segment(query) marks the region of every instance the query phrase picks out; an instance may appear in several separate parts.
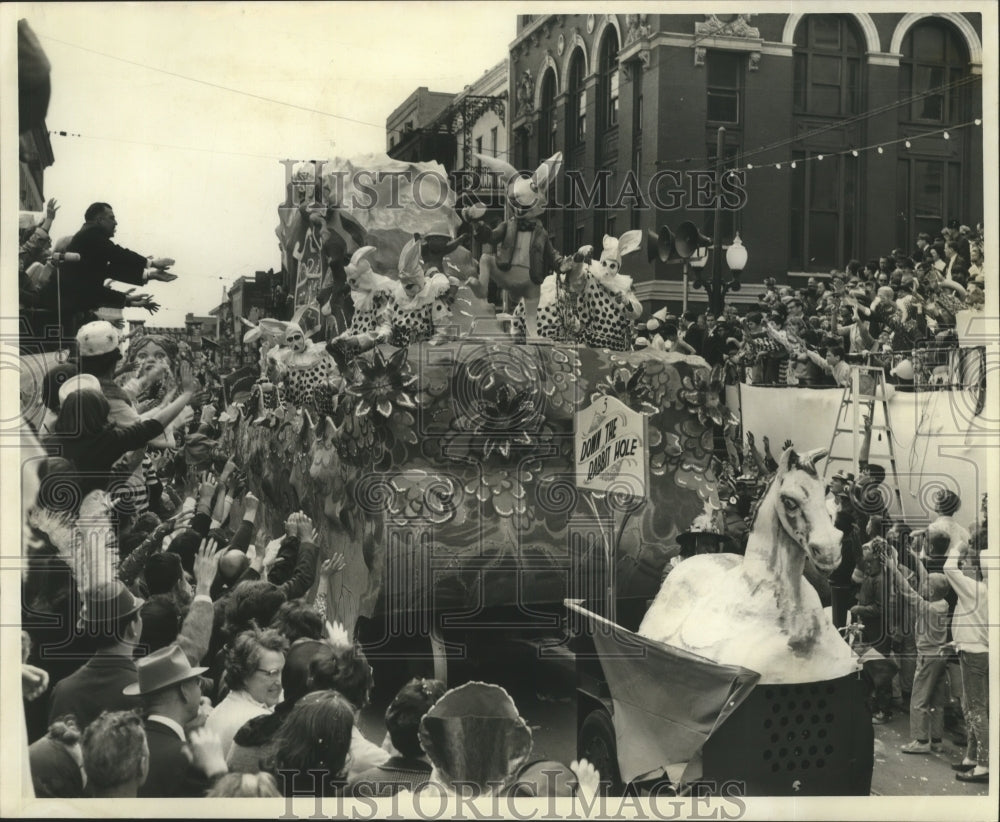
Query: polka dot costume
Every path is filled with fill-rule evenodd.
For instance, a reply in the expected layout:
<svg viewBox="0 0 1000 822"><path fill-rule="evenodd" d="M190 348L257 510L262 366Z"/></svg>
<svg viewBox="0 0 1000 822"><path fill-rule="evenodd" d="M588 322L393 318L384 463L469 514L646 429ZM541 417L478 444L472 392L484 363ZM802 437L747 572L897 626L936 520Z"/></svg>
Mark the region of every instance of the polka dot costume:
<svg viewBox="0 0 1000 822"><path fill-rule="evenodd" d="M361 308L356 307L347 334L356 335L370 333L374 335L384 323L384 316L391 299L391 294L386 291L379 291L370 296L367 307Z"/></svg>
<svg viewBox="0 0 1000 822"><path fill-rule="evenodd" d="M317 407L314 398L314 391L320 384L328 384L330 380L338 376L338 372L332 358L324 356L311 365L303 367L290 367L283 380L284 397L287 402L300 407Z"/></svg>
<svg viewBox="0 0 1000 822"><path fill-rule="evenodd" d="M390 344L397 347L403 347L432 339L439 327L450 325L452 296L449 282L444 275L437 273L427 279L420 293L410 300L397 297L389 307L391 324Z"/></svg>
<svg viewBox="0 0 1000 822"><path fill-rule="evenodd" d="M393 307L391 319L392 326L391 345L398 347L402 347L415 343L429 340L434 336L437 325L447 321L451 316L451 310L443 299L436 299L432 302L415 308L403 308L397 305Z"/></svg>
<svg viewBox="0 0 1000 822"><path fill-rule="evenodd" d="M607 288L597 279L590 275L580 299L583 342L591 347L622 351L632 350L635 338L634 322L631 316L627 294Z"/></svg>

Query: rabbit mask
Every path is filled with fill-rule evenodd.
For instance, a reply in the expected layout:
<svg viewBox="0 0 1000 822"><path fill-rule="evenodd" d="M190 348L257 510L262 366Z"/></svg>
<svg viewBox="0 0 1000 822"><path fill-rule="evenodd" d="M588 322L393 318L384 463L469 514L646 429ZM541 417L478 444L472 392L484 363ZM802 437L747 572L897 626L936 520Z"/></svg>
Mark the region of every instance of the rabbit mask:
<svg viewBox="0 0 1000 822"><path fill-rule="evenodd" d="M507 189L507 201L514 216L520 218L534 218L540 216L546 207L547 189L558 173L562 164L562 153L558 152L540 165L530 177L516 169L508 163L500 159L477 154L473 155L481 164L490 170L499 173Z"/></svg>
<svg viewBox="0 0 1000 822"><path fill-rule="evenodd" d="M285 330L284 345L294 352L299 353L306 349L307 342L303 331L300 326L294 323L289 323Z"/></svg>
<svg viewBox="0 0 1000 822"><path fill-rule="evenodd" d="M622 257L638 249L642 239L641 231L637 230L626 231L619 239L605 234L603 241L603 250L599 261L596 266L599 276L617 276L621 271L621 263Z"/></svg>
<svg viewBox="0 0 1000 822"><path fill-rule="evenodd" d="M355 251L345 269L347 283L352 290L360 290L365 281L371 281L371 274L374 273L371 264L367 258L377 250L372 246L365 246Z"/></svg>

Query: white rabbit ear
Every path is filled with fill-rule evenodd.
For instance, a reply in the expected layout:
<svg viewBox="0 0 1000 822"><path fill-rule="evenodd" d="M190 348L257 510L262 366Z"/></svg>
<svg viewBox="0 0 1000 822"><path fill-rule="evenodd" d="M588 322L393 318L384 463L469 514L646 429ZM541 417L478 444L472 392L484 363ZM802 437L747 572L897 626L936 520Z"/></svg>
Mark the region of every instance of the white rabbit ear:
<svg viewBox="0 0 1000 822"><path fill-rule="evenodd" d="M285 333L288 323L271 318L263 318L258 325L262 333L274 338L283 337Z"/></svg>
<svg viewBox="0 0 1000 822"><path fill-rule="evenodd" d="M251 343L262 337L262 332L259 326L253 326L245 334L243 338L243 343Z"/></svg>
<svg viewBox="0 0 1000 822"><path fill-rule="evenodd" d="M361 260L376 251L375 246L363 246L355 251L351 257L349 265L357 266Z"/></svg>
<svg viewBox="0 0 1000 822"><path fill-rule="evenodd" d="M549 185L558 175L562 165L562 153L558 152L551 157L543 162L536 170L532 176L532 180L535 184L539 192L544 192Z"/></svg>
<svg viewBox="0 0 1000 822"><path fill-rule="evenodd" d="M618 245L620 255L624 256L636 250L641 246L642 238L642 234L641 230L631 230L626 232L619 238Z"/></svg>
<svg viewBox="0 0 1000 822"><path fill-rule="evenodd" d="M615 237L605 234L603 238L603 250L613 252L618 250L619 241Z"/></svg>
<svg viewBox="0 0 1000 822"><path fill-rule="evenodd" d="M472 155L477 161L488 169L501 175L504 186L508 185L511 180L518 175L518 171L511 165L505 161L497 158L474 153Z"/></svg>

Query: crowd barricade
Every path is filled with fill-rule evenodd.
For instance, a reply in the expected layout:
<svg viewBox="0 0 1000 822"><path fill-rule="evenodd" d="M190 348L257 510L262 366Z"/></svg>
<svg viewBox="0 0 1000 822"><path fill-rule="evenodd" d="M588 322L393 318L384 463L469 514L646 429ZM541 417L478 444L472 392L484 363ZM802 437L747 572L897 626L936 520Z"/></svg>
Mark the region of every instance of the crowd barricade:
<svg viewBox="0 0 1000 822"><path fill-rule="evenodd" d="M847 361L854 365L881 366L885 372L887 381L904 390L926 391L935 390L961 390L984 393L986 377L986 348L981 345L960 346L953 341L922 341L911 350L851 355ZM808 383L790 384L786 382L756 382L745 378L742 383L769 388L840 388L830 380Z"/></svg>

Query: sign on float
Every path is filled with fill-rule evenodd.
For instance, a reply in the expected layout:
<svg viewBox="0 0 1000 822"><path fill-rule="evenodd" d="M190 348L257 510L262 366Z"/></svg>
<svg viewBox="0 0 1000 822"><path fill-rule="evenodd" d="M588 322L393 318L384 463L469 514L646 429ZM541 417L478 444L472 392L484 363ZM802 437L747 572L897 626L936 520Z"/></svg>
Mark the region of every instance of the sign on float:
<svg viewBox="0 0 1000 822"><path fill-rule="evenodd" d="M598 492L609 492L645 498L648 485L648 419L644 414L634 411L613 397L602 397L575 415L575 436L576 485L580 488Z"/></svg>

